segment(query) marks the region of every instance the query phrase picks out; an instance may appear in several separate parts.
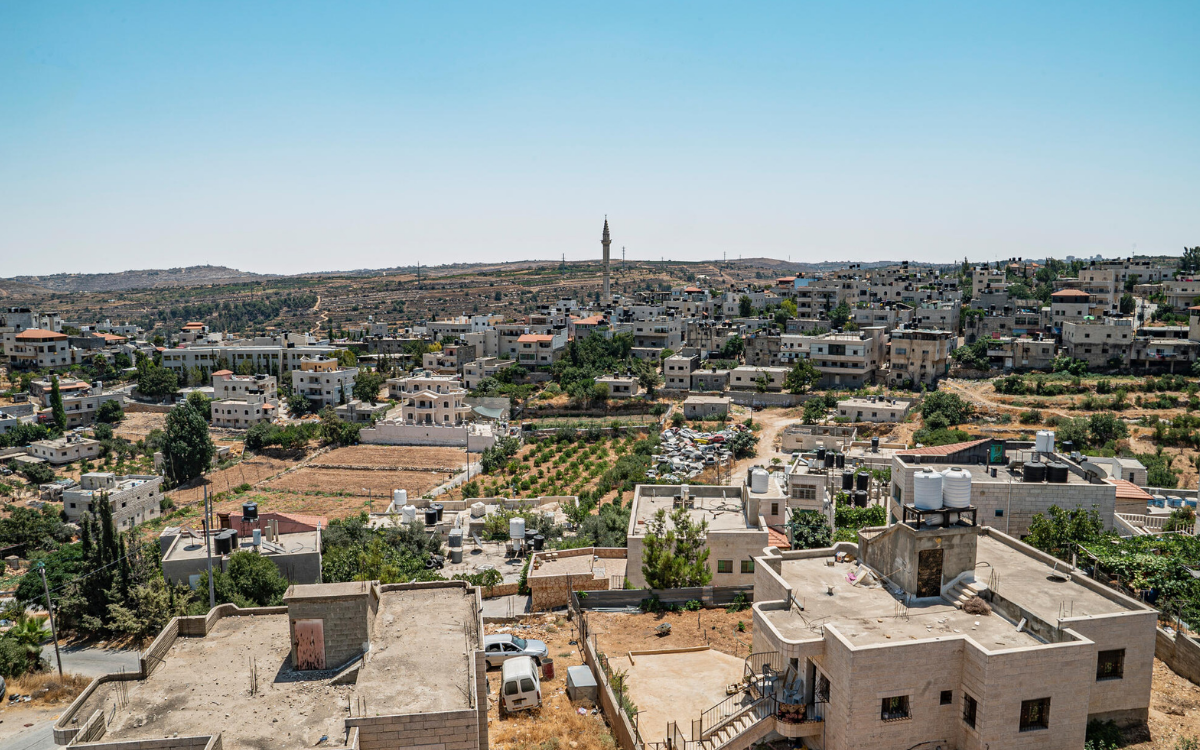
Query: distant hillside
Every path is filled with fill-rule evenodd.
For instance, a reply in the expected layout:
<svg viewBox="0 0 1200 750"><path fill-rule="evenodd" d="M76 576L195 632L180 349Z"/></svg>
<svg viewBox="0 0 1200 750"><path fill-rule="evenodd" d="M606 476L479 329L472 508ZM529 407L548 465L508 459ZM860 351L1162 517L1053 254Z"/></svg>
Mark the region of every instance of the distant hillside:
<svg viewBox="0 0 1200 750"><path fill-rule="evenodd" d="M221 266L204 265L182 268L135 270L113 273L89 274L57 274L45 276L18 276L11 280L57 292L107 292L140 289L185 287L218 283L243 282L277 277L272 275L261 275Z"/></svg>

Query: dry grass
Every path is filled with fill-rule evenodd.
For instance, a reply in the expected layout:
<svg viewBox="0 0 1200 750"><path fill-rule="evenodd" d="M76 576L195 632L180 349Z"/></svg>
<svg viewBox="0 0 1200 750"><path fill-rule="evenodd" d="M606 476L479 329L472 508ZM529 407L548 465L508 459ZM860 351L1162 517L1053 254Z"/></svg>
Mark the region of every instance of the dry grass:
<svg viewBox="0 0 1200 750"><path fill-rule="evenodd" d="M48 671L32 674L27 674L7 682L7 694L32 695L31 703L53 703L70 702L84 690L90 682L90 678L65 673L63 680L59 679L57 671Z"/></svg>
<svg viewBox="0 0 1200 750"><path fill-rule="evenodd" d="M330 466L342 465L353 466L368 466L384 468L395 467L434 470L453 468L456 472L466 466L466 450L458 448L409 446L359 445L338 448L319 457L314 463Z"/></svg>
<svg viewBox="0 0 1200 750"><path fill-rule="evenodd" d="M303 467L265 483L268 489L302 493L307 492L340 493L353 496L384 498L390 499L393 490L399 488L407 490L410 497L419 497L449 479L447 474L438 472L323 469Z"/></svg>

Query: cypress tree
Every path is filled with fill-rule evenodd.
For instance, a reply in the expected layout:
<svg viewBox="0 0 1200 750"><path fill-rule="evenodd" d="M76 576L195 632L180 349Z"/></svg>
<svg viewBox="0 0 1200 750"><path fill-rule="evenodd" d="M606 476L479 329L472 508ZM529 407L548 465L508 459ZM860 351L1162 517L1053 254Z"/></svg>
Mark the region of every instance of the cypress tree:
<svg viewBox="0 0 1200 750"><path fill-rule="evenodd" d="M51 383L51 400L52 418L59 431L65 430L67 423L67 419L60 391L59 380L57 376L52 376Z"/></svg>

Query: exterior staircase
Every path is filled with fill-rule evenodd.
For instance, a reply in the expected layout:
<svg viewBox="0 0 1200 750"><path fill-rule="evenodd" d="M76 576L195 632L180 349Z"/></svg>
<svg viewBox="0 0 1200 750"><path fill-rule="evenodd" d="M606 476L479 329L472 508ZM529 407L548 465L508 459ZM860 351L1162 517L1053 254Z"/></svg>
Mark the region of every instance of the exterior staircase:
<svg viewBox="0 0 1200 750"><path fill-rule="evenodd" d="M707 750L741 750L750 746L770 733L774 727L774 701L768 698L759 700L728 720L708 737L703 744Z"/></svg>
<svg viewBox="0 0 1200 750"><path fill-rule="evenodd" d="M961 579L949 588L943 595L943 599L954 605L956 608L961 609L965 603L973 597L982 594L987 591L987 584L973 580Z"/></svg>

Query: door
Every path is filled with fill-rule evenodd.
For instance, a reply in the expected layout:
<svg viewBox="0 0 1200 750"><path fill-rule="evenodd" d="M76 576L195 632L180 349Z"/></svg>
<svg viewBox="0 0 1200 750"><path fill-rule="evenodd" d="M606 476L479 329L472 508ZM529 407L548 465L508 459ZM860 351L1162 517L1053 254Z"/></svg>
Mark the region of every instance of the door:
<svg viewBox="0 0 1200 750"><path fill-rule="evenodd" d="M301 671L308 670L325 670L325 652L323 636L323 620L315 619L307 620L296 620L294 628L295 638L296 668Z"/></svg>
<svg viewBox="0 0 1200 750"><path fill-rule="evenodd" d="M942 580L943 556L943 550L939 548L920 550L918 558L917 585L917 597L939 597Z"/></svg>

